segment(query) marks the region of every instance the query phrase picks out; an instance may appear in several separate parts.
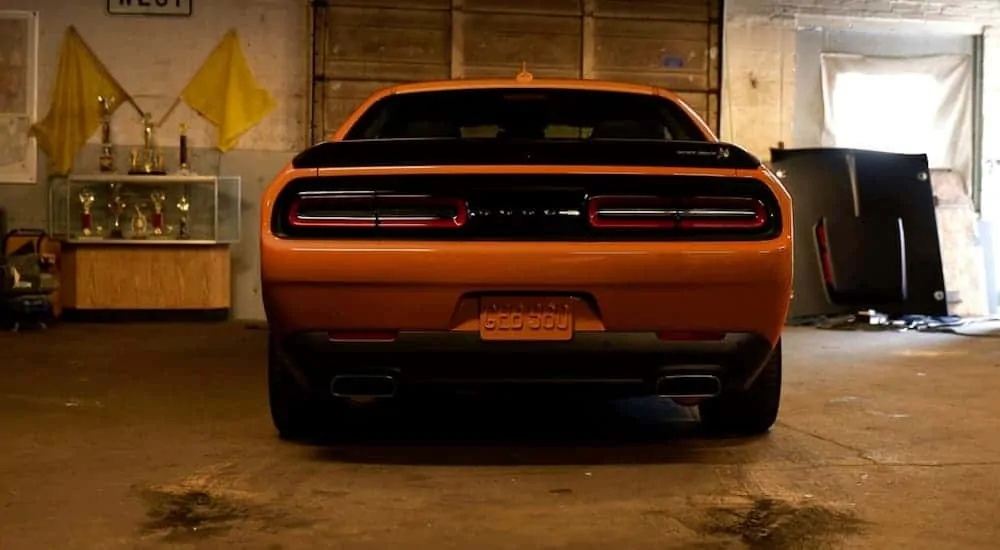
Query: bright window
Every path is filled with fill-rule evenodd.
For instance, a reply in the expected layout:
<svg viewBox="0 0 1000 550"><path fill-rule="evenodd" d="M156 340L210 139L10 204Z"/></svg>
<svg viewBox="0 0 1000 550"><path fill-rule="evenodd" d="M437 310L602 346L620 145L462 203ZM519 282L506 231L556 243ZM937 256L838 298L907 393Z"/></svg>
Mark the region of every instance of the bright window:
<svg viewBox="0 0 1000 550"><path fill-rule="evenodd" d="M931 74L878 74L844 73L838 75L832 91L832 105L835 116L832 127L836 147L877 150L886 152L934 155L938 146L936 137L935 118L942 100L941 86Z"/></svg>

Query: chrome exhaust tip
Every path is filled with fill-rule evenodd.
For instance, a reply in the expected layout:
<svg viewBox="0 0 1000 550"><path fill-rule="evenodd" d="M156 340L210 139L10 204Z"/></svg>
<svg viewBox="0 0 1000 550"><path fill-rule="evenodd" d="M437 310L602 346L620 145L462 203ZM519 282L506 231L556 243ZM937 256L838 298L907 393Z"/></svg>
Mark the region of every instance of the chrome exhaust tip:
<svg viewBox="0 0 1000 550"><path fill-rule="evenodd" d="M343 398L389 398L395 396L397 389L395 379L388 375L338 375L333 377L330 386L331 393L334 397Z"/></svg>
<svg viewBox="0 0 1000 550"><path fill-rule="evenodd" d="M717 396L722 392L721 380L715 375L668 375L657 378L655 393L658 397L677 399L705 399Z"/></svg>

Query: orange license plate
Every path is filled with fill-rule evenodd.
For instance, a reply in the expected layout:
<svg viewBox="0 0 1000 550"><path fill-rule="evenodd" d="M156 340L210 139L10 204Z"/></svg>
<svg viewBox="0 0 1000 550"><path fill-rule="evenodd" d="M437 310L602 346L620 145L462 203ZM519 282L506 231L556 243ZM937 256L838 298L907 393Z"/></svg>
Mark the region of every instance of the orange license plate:
<svg viewBox="0 0 1000 550"><path fill-rule="evenodd" d="M479 331L482 340L497 341L567 341L573 338L574 326L573 303L572 298L552 297L490 297L480 299Z"/></svg>

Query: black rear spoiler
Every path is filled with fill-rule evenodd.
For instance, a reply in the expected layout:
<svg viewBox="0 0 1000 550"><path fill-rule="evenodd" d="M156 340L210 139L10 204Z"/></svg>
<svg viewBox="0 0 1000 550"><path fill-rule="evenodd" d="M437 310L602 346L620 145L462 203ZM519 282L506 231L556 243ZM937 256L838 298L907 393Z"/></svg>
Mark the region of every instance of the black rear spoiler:
<svg viewBox="0 0 1000 550"><path fill-rule="evenodd" d="M621 139L575 140L539 140L509 141L493 139L393 139L389 140L355 140L323 142L304 150L292 160L293 167L306 169L325 168L448 165L567 165L670 167L736 169L753 169L762 165L759 159L740 147L726 143Z"/></svg>

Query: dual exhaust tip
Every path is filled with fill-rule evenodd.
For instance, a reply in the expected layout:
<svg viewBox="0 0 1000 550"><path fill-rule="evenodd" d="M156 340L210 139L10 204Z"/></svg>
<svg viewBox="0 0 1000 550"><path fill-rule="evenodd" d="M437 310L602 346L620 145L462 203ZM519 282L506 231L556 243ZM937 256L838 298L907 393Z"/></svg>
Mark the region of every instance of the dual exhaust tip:
<svg viewBox="0 0 1000 550"><path fill-rule="evenodd" d="M721 381L717 376L701 374L680 374L662 376L656 380L654 392L658 397L680 399L704 399L714 397L720 394L722 389ZM346 398L390 398L395 396L398 388L395 378L390 375L338 375L333 378L330 385L331 394L335 397Z"/></svg>
<svg viewBox="0 0 1000 550"><path fill-rule="evenodd" d="M716 375L694 374L685 374L683 375L669 375L660 377L656 382L655 393L658 397L677 399L705 399L717 396L723 391L721 381Z"/></svg>

